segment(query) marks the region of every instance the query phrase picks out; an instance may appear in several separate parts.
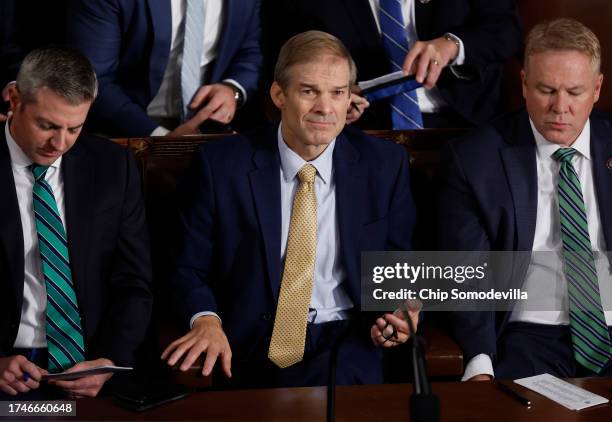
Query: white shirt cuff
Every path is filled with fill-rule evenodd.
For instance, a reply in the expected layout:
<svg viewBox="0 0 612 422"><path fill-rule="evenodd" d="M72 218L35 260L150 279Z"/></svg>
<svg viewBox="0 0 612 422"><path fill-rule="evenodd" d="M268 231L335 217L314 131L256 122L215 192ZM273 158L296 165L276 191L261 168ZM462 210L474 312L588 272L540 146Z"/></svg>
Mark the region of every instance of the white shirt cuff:
<svg viewBox="0 0 612 422"><path fill-rule="evenodd" d="M222 322L220 318L215 312L208 311L205 311L197 313L190 318L190 323L189 325L191 330L196 319L202 316L207 316L211 315L217 317L215 318L219 319L219 322Z"/></svg>
<svg viewBox="0 0 612 422"><path fill-rule="evenodd" d="M234 86L241 91L243 100L242 105L244 105L247 101L247 94L245 90L240 83L232 79L225 79L222 81L230 84Z"/></svg>
<svg viewBox="0 0 612 422"><path fill-rule="evenodd" d="M166 128L161 126L156 127L150 135L150 136L154 137L155 136L165 136L171 131Z"/></svg>
<svg viewBox="0 0 612 422"><path fill-rule="evenodd" d="M472 358L466 366L464 374L461 381L466 381L475 376L482 374L487 375L494 376L493 365L490 356L486 354L479 354Z"/></svg>
<svg viewBox="0 0 612 422"><path fill-rule="evenodd" d="M457 55L455 59L449 63L449 66L459 66L464 64L465 62L465 50L464 45L462 40L454 34L449 32L449 34L454 36L459 42L459 50Z"/></svg>

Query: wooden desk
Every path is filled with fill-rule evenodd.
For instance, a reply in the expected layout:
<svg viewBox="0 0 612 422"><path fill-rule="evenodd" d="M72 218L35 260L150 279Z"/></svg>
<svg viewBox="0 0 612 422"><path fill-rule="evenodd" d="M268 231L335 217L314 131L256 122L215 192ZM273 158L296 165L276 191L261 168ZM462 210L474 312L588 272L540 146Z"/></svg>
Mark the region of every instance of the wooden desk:
<svg viewBox="0 0 612 422"><path fill-rule="evenodd" d="M141 413L126 411L114 406L110 398L94 399L82 399L77 401L77 420L186 420L227 421L325 421L326 387L321 387L304 388L207 392L196 393L185 399ZM491 421L499 422L534 421L547 421L562 422L567 421L610 422L612 418L612 406L608 404L577 412L570 411L539 395L516 385L512 386L532 400L532 407L528 410L497 389L493 383L469 383L450 382L446 383L434 383L433 388L441 401L441 421ZM411 389L410 384L337 387L336 421L409 421L408 402ZM575 384L583 387L612 400L612 379L592 379L570 380Z"/></svg>

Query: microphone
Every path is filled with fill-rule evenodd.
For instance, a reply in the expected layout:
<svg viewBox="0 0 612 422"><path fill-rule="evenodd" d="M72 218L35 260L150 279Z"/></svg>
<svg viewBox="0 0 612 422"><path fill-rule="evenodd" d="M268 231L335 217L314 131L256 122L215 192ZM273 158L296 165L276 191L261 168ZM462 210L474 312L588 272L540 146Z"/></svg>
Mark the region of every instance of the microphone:
<svg viewBox="0 0 612 422"><path fill-rule="evenodd" d="M425 361L420 339L413 324L408 312L408 304L406 304L402 310L402 314L407 322L411 339L411 358L413 370L414 382L414 391L410 398L410 416L412 422L439 422L440 407L439 398L431 392L431 386L426 369Z"/></svg>

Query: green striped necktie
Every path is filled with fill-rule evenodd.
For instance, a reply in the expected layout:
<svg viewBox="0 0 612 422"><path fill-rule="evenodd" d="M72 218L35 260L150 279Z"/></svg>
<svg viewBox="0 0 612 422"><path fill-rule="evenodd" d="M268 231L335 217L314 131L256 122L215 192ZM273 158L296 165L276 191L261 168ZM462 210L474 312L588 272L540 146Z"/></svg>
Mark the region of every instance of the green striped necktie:
<svg viewBox="0 0 612 422"><path fill-rule="evenodd" d="M30 168L34 176L33 197L33 203L42 269L47 291L46 322L46 333L48 348L48 371L53 372L58 372L66 369L84 360L84 342L80 316L71 273L66 233L59 213L52 189L45 179L48 166L41 166L33 163Z"/></svg>
<svg viewBox="0 0 612 422"><path fill-rule="evenodd" d="M612 345L602 306L597 275L588 228L586 211L579 179L571 161L576 152L574 148L560 148L552 155L560 164L558 187L561 233L566 274L568 285L570 328L575 358L578 363L592 371L599 374L607 364L612 354Z"/></svg>

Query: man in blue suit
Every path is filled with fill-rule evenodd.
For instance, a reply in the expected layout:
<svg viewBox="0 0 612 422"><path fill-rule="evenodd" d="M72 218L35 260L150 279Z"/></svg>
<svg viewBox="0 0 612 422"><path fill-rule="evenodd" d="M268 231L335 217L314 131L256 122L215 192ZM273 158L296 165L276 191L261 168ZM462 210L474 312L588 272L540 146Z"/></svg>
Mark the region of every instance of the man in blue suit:
<svg viewBox="0 0 612 422"><path fill-rule="evenodd" d="M239 107L254 95L257 88L262 60L259 42L260 33L259 0L172 1L94 0L77 0L70 3L68 14L70 25L68 32L69 43L86 54L93 64L100 81L100 93L92 108L90 117L91 129L115 136L181 135L199 133L199 126L208 119L225 125L232 122ZM188 70L198 74L202 87L191 92L181 101L184 62L195 62L198 69ZM190 33L203 42L186 53L183 49ZM194 23L194 30L186 29L186 22ZM190 54L198 56L186 61L185 56Z"/></svg>
<svg viewBox="0 0 612 422"><path fill-rule="evenodd" d="M463 349L467 364L463 379L518 378L547 372L562 377L611 375L612 288L609 258L594 259L592 251L605 251L612 243L612 121L591 111L598 100L603 78L600 72L600 46L596 36L581 23L568 19L560 19L535 26L527 38L524 68L521 72L526 109L505 117L451 144L446 152L447 171L441 204L441 245L442 250L529 251L527 262L515 268L524 289L530 297L543 290L558 306L527 306L518 302L507 312L469 312L452 314L450 322L455 336ZM593 306L587 313L581 310L586 301ZM576 254L587 257L576 264Z"/></svg>
<svg viewBox="0 0 612 422"><path fill-rule="evenodd" d="M390 141L372 138L358 130L344 128L356 68L346 48L334 36L312 30L289 40L281 51L270 93L275 104L282 112L282 123L250 133L208 143L197 149L189 179L190 184L181 219L184 235L174 287L178 306L191 331L168 346L162 356L172 366L184 357L180 369L185 370L205 351L204 375L210 374L217 359L234 387L319 385L326 383L331 352L338 346L337 380L342 384L382 382L381 350L375 346L391 347L407 340L407 322L389 313L375 321L360 314L360 252L368 250L410 250L415 213L410 190L407 153Z"/></svg>
<svg viewBox="0 0 612 422"><path fill-rule="evenodd" d="M404 59L392 65L385 49L385 20L389 15L385 0L284 0L279 7L277 1L263 2L266 13L274 14L277 9L282 8L280 24L264 28L264 37L275 38L282 40L298 32L314 29L328 32L338 37L349 49L357 64L359 80L371 79L402 68L415 76L426 87L415 92L425 127L466 127L485 123L501 113L503 104L501 86L504 63L520 50L521 32L515 0L443 0L423 1L393 0L401 13L403 31L407 37L409 48ZM361 127L387 129L392 127L390 102L386 99L372 104L358 122ZM266 32L277 33L266 36Z"/></svg>

